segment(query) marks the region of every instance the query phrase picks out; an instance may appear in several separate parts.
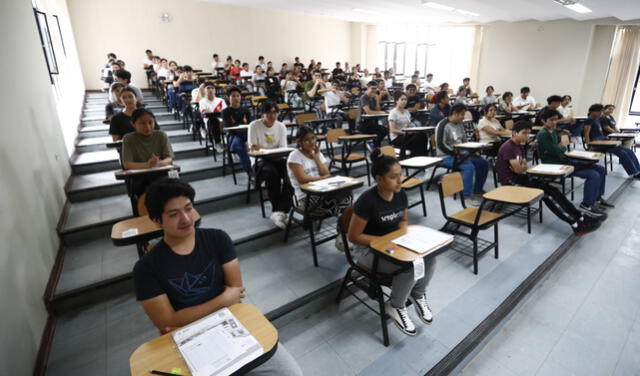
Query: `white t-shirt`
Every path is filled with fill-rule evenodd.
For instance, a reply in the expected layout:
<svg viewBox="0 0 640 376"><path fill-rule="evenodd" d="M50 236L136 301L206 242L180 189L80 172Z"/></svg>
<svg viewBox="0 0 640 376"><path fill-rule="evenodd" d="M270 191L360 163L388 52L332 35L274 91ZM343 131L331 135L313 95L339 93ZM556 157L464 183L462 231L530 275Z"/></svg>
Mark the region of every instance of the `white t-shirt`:
<svg viewBox="0 0 640 376"><path fill-rule="evenodd" d="M159 68L157 72L157 76L159 77L172 78L170 69L166 68Z"/></svg>
<svg viewBox="0 0 640 376"><path fill-rule="evenodd" d="M339 104L340 102L340 96L339 92L338 92L329 91L324 93L325 104L326 106L326 111L329 112L330 110L330 106L334 106Z"/></svg>
<svg viewBox="0 0 640 376"><path fill-rule="evenodd" d="M241 71L240 72L240 77L252 77L253 73L251 71L243 70Z"/></svg>
<svg viewBox="0 0 640 376"><path fill-rule="evenodd" d="M218 113L223 111L227 106L225 102L222 98L214 97L212 101L207 97L203 97L199 102L199 107L201 112Z"/></svg>
<svg viewBox="0 0 640 376"><path fill-rule="evenodd" d="M560 106L556 109L562 114L562 118L567 118L574 115L573 114L572 107L570 106L566 107Z"/></svg>
<svg viewBox="0 0 640 376"><path fill-rule="evenodd" d="M153 61L147 57L146 56L143 60L143 65L153 66Z"/></svg>
<svg viewBox="0 0 640 376"><path fill-rule="evenodd" d="M258 62L256 62L256 65L255 63L254 67L256 66L260 66L262 68L263 72L266 72L267 68L267 64Z"/></svg>
<svg viewBox="0 0 640 376"><path fill-rule="evenodd" d="M271 127L268 127L264 124L262 119L257 119L249 124L248 133L248 145L257 145L262 149L270 149L287 147L287 134L285 125L277 120Z"/></svg>
<svg viewBox="0 0 640 376"><path fill-rule="evenodd" d="M516 108L523 105L523 104L527 104L535 106L536 104L534 97L533 98L530 94L526 99L523 99L522 96L517 96L517 97L513 99L512 104ZM523 113L529 111L529 107L524 107L520 109L517 112Z"/></svg>
<svg viewBox="0 0 640 376"><path fill-rule="evenodd" d="M282 79L280 84L282 88L286 91L296 90L298 85L298 84L296 81L292 80L287 81ZM286 82L286 86L285 84Z"/></svg>
<svg viewBox="0 0 640 376"><path fill-rule="evenodd" d="M405 109L402 112L393 107L388 116L388 120L391 121L391 120L395 121L395 127L398 131L412 126L411 119L411 115L409 111ZM390 139L393 140L399 136L389 131Z"/></svg>
<svg viewBox="0 0 640 376"><path fill-rule="evenodd" d="M307 157L299 150L296 150L289 154L287 161L287 164L298 164L303 166L305 176L320 177L320 172L317 164L315 160ZM301 191L300 186L294 175L292 170L287 166L288 175L292 186L294 189L296 197L299 203L305 198L305 194ZM326 163L326 158L320 152L320 159L323 164Z"/></svg>
<svg viewBox="0 0 640 376"><path fill-rule="evenodd" d="M499 136L494 136L490 134L483 130L483 128L488 126L492 128L497 131L503 130L503 128L498 120L494 118L490 121L484 117L482 117L476 126L479 132L480 136L480 142L490 143L495 142L500 140Z"/></svg>
<svg viewBox="0 0 640 376"><path fill-rule="evenodd" d="M390 88L393 86L393 82L394 82L393 78L390 78L385 80L385 88L389 89Z"/></svg>

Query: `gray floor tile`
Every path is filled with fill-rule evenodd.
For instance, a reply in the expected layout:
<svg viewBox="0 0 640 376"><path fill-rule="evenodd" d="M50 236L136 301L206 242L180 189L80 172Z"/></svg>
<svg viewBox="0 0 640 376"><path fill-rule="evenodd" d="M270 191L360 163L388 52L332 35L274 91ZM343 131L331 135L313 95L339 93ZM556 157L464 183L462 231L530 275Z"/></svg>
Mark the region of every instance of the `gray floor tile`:
<svg viewBox="0 0 640 376"><path fill-rule="evenodd" d="M318 376L331 375L333 376L350 375L356 374L350 370L348 366L328 344L321 344L320 346L298 359L298 362L305 376L309 376L320 375Z"/></svg>

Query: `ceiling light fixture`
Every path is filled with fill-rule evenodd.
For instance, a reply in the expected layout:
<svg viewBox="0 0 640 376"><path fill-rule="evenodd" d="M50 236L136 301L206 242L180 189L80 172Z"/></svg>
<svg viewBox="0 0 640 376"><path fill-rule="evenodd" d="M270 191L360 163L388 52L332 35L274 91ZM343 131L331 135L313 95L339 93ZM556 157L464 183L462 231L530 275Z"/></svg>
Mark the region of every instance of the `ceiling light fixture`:
<svg viewBox="0 0 640 376"><path fill-rule="evenodd" d="M481 15L478 14L470 11L468 11L461 9L455 9L455 11L461 14L463 14L477 17Z"/></svg>
<svg viewBox="0 0 640 376"><path fill-rule="evenodd" d="M592 10L587 7L583 5L578 3L578 0L552 0L555 2L575 12L583 14L592 12Z"/></svg>
<svg viewBox="0 0 640 376"><path fill-rule="evenodd" d="M456 8L434 2L429 1L427 2L423 2L423 5L429 7L436 9L448 11L452 11Z"/></svg>

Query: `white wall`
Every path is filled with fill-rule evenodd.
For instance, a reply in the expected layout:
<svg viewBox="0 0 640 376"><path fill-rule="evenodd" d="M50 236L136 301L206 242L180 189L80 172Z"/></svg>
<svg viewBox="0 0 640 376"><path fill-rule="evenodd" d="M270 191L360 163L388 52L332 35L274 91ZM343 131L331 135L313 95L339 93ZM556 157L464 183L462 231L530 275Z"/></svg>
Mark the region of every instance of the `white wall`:
<svg viewBox="0 0 640 376"><path fill-rule="evenodd" d="M0 60L0 71L5 72L3 78L4 94L0 103L0 110L3 115L2 129L3 135L0 151L0 170L2 174L0 181L0 237L3 245L0 255L0 300L3 304L2 317L0 321L0 363L4 365L1 374L7 373L19 375L31 375L47 316L42 298L59 243L55 228L64 203L63 185L69 174L69 165L55 100L37 30L31 2L22 0L3 0L0 4L0 45L11 54Z"/></svg>
<svg viewBox="0 0 640 376"><path fill-rule="evenodd" d="M114 52L127 63L126 69L132 72L134 82L145 88L147 82L141 65L145 49L149 48L156 54L199 69L210 69L211 56L215 51L225 59L228 54L247 62L253 66L259 55L264 55L277 69L282 62L293 62L293 57L298 56L306 63L312 58L322 61L324 67L332 68L336 61L355 63L351 59L351 22L285 12L250 9L186 0L138 0L134 1L122 0L103 1L97 0L68 0L69 9L76 38L84 78L88 89L100 89L99 69L105 62L107 52ZM171 23L161 23L158 18L163 11L169 13L172 19Z"/></svg>

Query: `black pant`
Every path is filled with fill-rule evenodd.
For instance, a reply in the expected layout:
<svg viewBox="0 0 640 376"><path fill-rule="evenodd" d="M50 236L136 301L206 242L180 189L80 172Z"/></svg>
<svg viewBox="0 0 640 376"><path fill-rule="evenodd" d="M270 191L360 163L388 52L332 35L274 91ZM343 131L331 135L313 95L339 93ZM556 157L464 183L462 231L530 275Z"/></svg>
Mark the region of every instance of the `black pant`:
<svg viewBox="0 0 640 376"><path fill-rule="evenodd" d="M220 126L220 119L213 114L205 114L205 121L208 121L207 125L208 127L209 137L213 139L217 143L221 143L221 139L222 133Z"/></svg>
<svg viewBox="0 0 640 376"><path fill-rule="evenodd" d="M377 120L371 119L369 119L362 121L358 128L358 131L364 134L374 134L378 137L374 140L374 144L377 148L381 146L382 141L389 134L388 129L384 126L380 125Z"/></svg>
<svg viewBox="0 0 640 376"><path fill-rule="evenodd" d="M399 135L394 139L391 142L392 145L397 148L402 148L404 144L407 150L409 150L411 154L411 157L418 156L427 156L427 138L425 134L421 133L416 134L408 135ZM406 146L404 143L406 138L407 140ZM403 154L402 157L406 157Z"/></svg>
<svg viewBox="0 0 640 376"><path fill-rule="evenodd" d="M273 212L283 212L287 213L291 207L291 200L293 193L287 176L286 161L284 158L272 159L266 159L262 158L256 167L256 185L259 186L261 181L265 181Z"/></svg>
<svg viewBox="0 0 640 376"><path fill-rule="evenodd" d="M542 189L545 193L543 200L547 207L559 218L567 223L572 224L576 222L581 218L582 214L566 197L562 192L548 183L540 180L534 180L525 175L518 175L514 183L520 185L529 187Z"/></svg>

